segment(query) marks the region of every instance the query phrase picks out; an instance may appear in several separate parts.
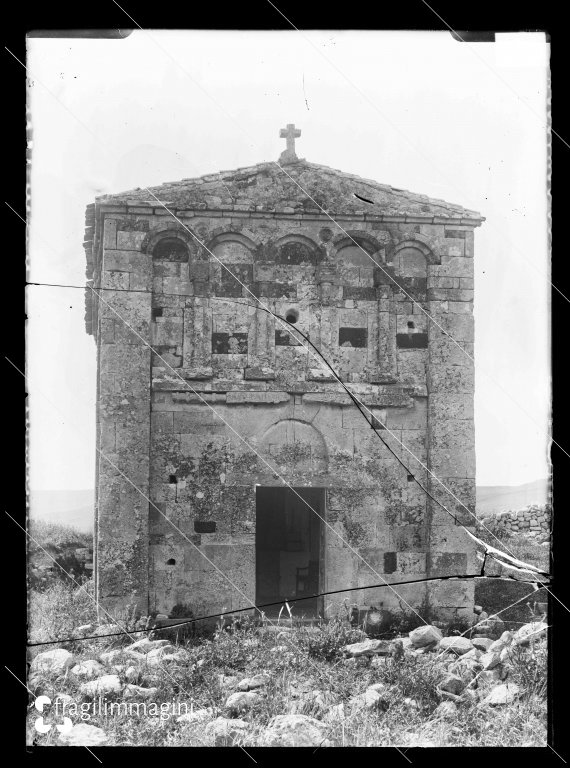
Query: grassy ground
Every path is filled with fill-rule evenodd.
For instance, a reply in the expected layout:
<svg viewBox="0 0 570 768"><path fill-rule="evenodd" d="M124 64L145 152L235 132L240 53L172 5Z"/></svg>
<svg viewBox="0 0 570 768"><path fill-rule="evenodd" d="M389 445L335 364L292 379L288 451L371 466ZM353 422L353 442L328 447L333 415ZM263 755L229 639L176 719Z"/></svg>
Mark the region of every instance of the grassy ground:
<svg viewBox="0 0 570 768"><path fill-rule="evenodd" d="M186 705L187 709L213 708L212 719L218 716L229 717L225 704L237 681L262 672L269 674L264 697L250 710L239 716L248 723L241 743L255 746L273 716L298 712L324 721L331 707L344 702L345 710L327 723L327 738L337 745L354 746L431 746L543 746L546 742L546 643L513 655L508 681L520 685L524 695L514 703L492 709L475 697L462 702L450 717L435 711L442 698L436 687L446 672L451 657L435 653L377 662L344 659L343 647L362 638L361 630L355 630L338 620L311 631L302 627L273 630L246 621L230 632L221 628L212 636L187 638L183 644L185 661L165 664L162 669L150 667L146 662L135 662L126 655L113 661L124 684L126 667L135 665L137 685L157 687L153 702ZM135 745L197 746L213 744L203 724L176 723L176 717L153 716L139 711L139 715L95 714L86 722L104 729L111 745ZM33 640L65 636L72 628L94 618L87 595L57 584L40 595L31 596ZM69 671L60 675L44 675L31 681L36 695L42 693L54 700L59 693L69 695L75 703L90 700L78 691L82 681ZM95 658L111 648L125 648L132 640L120 638L56 644L72 652L76 662ZM383 707L373 710L351 710L349 700L377 682L387 686ZM59 744L56 729L42 736L32 727L38 712L30 706L28 729L29 743L49 745ZM110 665L104 673L117 673Z"/></svg>

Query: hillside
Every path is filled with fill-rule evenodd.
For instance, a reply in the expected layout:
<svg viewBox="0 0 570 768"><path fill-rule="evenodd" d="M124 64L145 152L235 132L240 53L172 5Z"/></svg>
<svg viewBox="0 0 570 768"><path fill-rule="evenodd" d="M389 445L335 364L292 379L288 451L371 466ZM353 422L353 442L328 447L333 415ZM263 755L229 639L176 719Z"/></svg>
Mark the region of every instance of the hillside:
<svg viewBox="0 0 570 768"><path fill-rule="evenodd" d="M532 482L516 486L477 486L476 492L477 496L476 506L478 514L486 514L503 510L514 510L523 508L531 504L545 504L549 499L549 491L550 483L548 479L541 479Z"/></svg>
<svg viewBox="0 0 570 768"><path fill-rule="evenodd" d="M91 532L93 527L94 491L89 488L84 490L35 490L30 492L30 519L69 526L83 532Z"/></svg>

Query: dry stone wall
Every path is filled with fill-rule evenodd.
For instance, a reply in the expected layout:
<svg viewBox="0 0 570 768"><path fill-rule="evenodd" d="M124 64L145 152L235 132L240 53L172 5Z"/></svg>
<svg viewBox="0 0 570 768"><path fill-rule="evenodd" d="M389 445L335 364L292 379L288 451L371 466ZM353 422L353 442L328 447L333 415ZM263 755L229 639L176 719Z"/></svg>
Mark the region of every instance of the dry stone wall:
<svg viewBox="0 0 570 768"><path fill-rule="evenodd" d="M504 510L492 515L479 518L482 530L488 529L495 533L499 531L514 533L523 533L537 539L543 539L549 536L551 531L551 506L547 505L530 505L523 509L517 510Z"/></svg>

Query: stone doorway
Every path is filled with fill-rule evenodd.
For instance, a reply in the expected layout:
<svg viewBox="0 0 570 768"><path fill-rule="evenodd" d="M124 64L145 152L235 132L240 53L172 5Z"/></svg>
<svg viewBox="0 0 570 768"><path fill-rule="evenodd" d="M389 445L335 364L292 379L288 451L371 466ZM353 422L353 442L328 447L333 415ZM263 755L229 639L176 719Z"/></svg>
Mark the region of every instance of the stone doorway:
<svg viewBox="0 0 570 768"><path fill-rule="evenodd" d="M278 615L284 601L303 598L291 606L294 618L313 618L319 615L322 599L314 597L324 582L322 569L323 563L323 523L307 504L323 518L325 513L325 488L299 487L293 492L290 488L258 486L256 490L256 604L278 603L263 610L272 618ZM281 616L288 619L289 615L285 607Z"/></svg>

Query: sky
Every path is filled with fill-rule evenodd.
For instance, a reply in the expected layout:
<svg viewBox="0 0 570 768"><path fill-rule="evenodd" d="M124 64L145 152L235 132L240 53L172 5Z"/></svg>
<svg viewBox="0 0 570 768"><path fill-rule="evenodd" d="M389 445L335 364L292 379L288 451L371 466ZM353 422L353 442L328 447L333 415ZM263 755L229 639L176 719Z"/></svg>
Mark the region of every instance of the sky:
<svg viewBox="0 0 570 768"><path fill-rule="evenodd" d="M516 485L548 476L550 427L550 258L548 242L547 122L549 48L542 33L498 34L496 43L461 43L446 32L250 32L136 30L124 40L28 39L28 102L32 132L28 264L28 281L82 286L85 282L84 230L85 208L94 197L278 159L284 145L278 130L291 122L303 131L296 144L299 158L477 210L487 219L475 233L475 414L477 485ZM27 287L27 365L29 400L29 486L33 489L87 489L94 485L96 352L94 339L84 331L84 292L77 288Z"/></svg>

